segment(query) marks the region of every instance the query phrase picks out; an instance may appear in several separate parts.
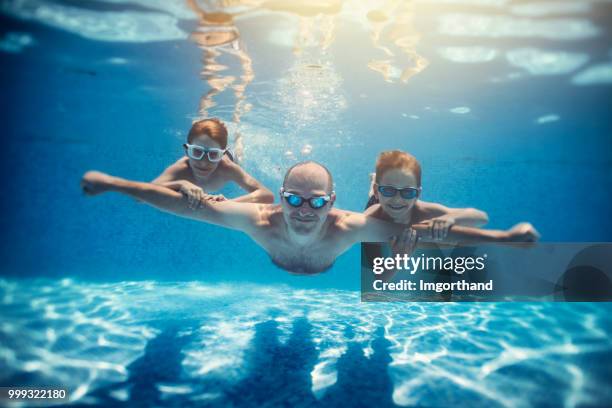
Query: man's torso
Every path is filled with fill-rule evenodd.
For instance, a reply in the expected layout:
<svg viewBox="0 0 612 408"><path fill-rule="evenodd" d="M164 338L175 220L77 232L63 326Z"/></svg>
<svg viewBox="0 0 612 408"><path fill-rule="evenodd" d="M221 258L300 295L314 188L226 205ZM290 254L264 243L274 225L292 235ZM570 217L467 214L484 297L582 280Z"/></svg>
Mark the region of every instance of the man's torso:
<svg viewBox="0 0 612 408"><path fill-rule="evenodd" d="M291 272L307 274L322 272L332 266L336 258L351 246L350 232L338 225L338 216L330 213L320 239L310 244L302 246L290 241L287 234L286 226L279 209L261 217L265 220L261 226L257 228L257 232L249 235L264 248L276 265Z"/></svg>

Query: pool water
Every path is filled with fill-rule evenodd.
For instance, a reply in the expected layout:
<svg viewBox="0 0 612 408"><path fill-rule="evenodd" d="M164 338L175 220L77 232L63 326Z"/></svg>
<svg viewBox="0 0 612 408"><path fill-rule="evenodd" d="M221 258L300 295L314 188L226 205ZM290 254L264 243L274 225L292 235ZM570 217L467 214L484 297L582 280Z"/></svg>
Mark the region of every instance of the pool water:
<svg viewBox="0 0 612 408"><path fill-rule="evenodd" d="M491 303L487 304L365 304L359 302L359 247L340 256L332 269L315 277L291 276L273 265L259 247L242 234L161 213L118 194L85 199L78 186L81 174L91 168L137 180L151 180L182 154L181 146L193 119L216 115L228 124L232 144L248 172L276 192L289 165L311 158L327 165L334 176L338 207L358 211L364 206L376 155L382 150L401 149L413 153L423 165L423 199L452 206L481 208L489 213L491 228L507 228L520 221L533 222L545 241L612 242L612 148L609 112L612 88L611 3L602 1L525 2L497 0L367 1L76 1L26 0L0 2L0 81L5 140L0 165L5 177L0 224L4 244L0 246L0 385L63 385L69 388L73 405L130 406L333 406L337 405L426 406L611 406L612 350L610 304ZM230 186L221 193L234 197L240 190Z"/></svg>
<svg viewBox="0 0 612 408"><path fill-rule="evenodd" d="M3 384L58 384L69 388L78 405L145 406L286 406L470 406L474 407L559 406L603 406L611 397L610 333L612 318L605 307L587 303L568 304L540 303L360 303L358 292L333 289L297 289L284 285L172 283L149 281L90 284L67 280L0 281L0 293L6 314L2 324L3 359L9 370L3 372Z"/></svg>

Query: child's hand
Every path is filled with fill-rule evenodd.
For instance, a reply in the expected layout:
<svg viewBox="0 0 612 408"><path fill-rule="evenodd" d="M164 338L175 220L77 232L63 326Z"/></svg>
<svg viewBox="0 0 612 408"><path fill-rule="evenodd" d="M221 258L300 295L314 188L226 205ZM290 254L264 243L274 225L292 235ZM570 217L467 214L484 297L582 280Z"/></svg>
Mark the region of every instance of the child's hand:
<svg viewBox="0 0 612 408"><path fill-rule="evenodd" d="M188 205L190 209L194 210L200 208L200 202L206 199L208 195L201 188L190 182L182 180L184 181L180 181L179 192L186 196L188 200Z"/></svg>
<svg viewBox="0 0 612 408"><path fill-rule="evenodd" d="M391 246L393 257L397 254L405 254L409 255L413 252L417 245L418 237L416 230L411 228L407 228L403 230L401 235L393 237L391 242Z"/></svg>
<svg viewBox="0 0 612 408"><path fill-rule="evenodd" d="M96 171L89 171L82 176L81 185L82 191L87 195L94 196L105 192L109 190L109 187L112 183L112 177L104 173Z"/></svg>
<svg viewBox="0 0 612 408"><path fill-rule="evenodd" d="M522 222L512 227L508 232L508 240L511 242L535 242L539 240L540 236L538 232L531 224L526 222Z"/></svg>
<svg viewBox="0 0 612 408"><path fill-rule="evenodd" d="M453 216L447 214L442 216L431 219L423 222L429 226L429 238L436 241L440 241L445 240L451 227L455 224L455 220Z"/></svg>

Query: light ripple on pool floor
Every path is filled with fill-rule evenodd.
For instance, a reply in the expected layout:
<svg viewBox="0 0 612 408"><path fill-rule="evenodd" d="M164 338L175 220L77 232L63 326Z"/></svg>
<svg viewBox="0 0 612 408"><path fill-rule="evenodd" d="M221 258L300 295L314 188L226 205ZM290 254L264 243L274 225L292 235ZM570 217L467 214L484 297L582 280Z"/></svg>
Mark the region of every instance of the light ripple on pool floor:
<svg viewBox="0 0 612 408"><path fill-rule="evenodd" d="M387 369L393 384L392 398L396 404L437 406L469 401L471 406L524 406L538 401L544 388L551 403L569 406L582 402L599 403L612 401L605 374L611 362L612 342L608 335L612 326L608 304L500 303L361 303L357 292L330 290L298 290L283 286L266 286L243 284L210 285L196 282L182 283L126 282L110 284L87 284L65 279L61 281L35 280L0 280L0 297L3 320L0 326L2 372L0 378L3 383L15 378L28 378L28 384L62 384L70 389L74 401L101 387L125 382L134 361L140 359L167 322L178 322L181 326L176 339L187 339L181 347L183 383L158 383L157 388L164 398L189 397L194 400L223 398L224 387L238 383L248 375L253 358L253 342L261 325L272 324L277 335L278 347L290 347L297 321L307 322L316 358L310 369L313 394L322 399L338 378L337 363L357 345L367 359L380 358L380 336L384 335L390 359ZM129 397L129 388L120 387L108 394L123 401ZM197 387L197 381L211 381L204 392ZM89 394L84 401L94 401Z"/></svg>

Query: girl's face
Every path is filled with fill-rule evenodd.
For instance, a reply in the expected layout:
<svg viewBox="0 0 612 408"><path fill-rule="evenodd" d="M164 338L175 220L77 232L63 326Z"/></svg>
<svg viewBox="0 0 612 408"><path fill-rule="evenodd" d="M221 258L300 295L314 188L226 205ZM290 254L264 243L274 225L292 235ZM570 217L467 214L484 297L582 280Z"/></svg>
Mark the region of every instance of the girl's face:
<svg viewBox="0 0 612 408"><path fill-rule="evenodd" d="M190 157L188 158L190 167L195 177L206 178L212 174L216 169L220 162L211 162L206 154L200 160L196 160ZM222 147L214 140L205 134L194 137L190 144L200 146L206 148L215 148L219 149Z"/></svg>
<svg viewBox="0 0 612 408"><path fill-rule="evenodd" d="M413 172L407 169L393 169L385 172L380 180L375 186L374 193L380 203L382 210L396 222L401 223L405 223L409 222L410 211L418 199L418 195L415 195L414 198L403 198L399 190L391 197L387 197L379 191L379 187L390 187L398 190L407 189L417 189L420 193L420 187L417 183L417 180ZM391 188L386 190L394 191ZM406 194L411 193L407 190Z"/></svg>

